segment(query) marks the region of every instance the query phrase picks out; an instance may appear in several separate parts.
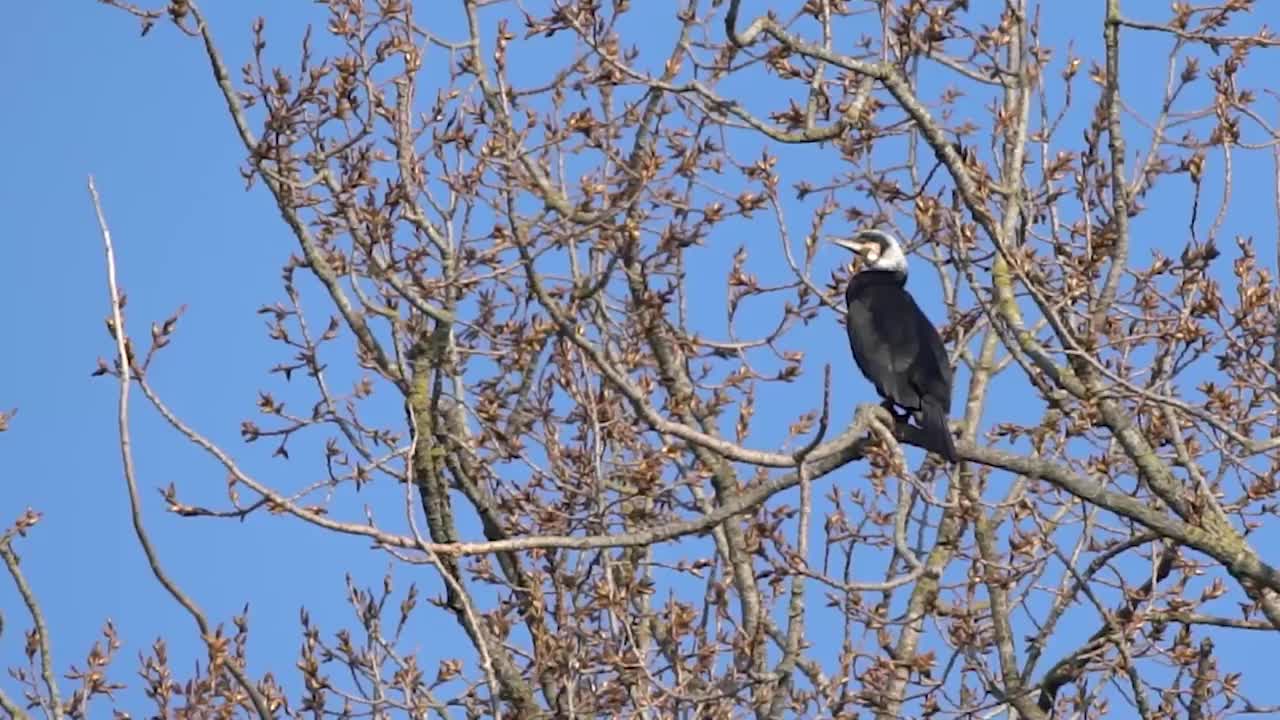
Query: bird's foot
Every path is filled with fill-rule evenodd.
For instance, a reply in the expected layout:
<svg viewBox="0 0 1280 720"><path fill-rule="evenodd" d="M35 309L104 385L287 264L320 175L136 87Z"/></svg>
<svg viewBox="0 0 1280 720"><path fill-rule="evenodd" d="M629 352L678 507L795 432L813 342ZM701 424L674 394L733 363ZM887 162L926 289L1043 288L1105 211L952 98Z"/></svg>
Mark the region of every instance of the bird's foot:
<svg viewBox="0 0 1280 720"><path fill-rule="evenodd" d="M910 418L910 413L906 412L899 412L896 406L893 402L887 400L881 403L881 407L888 411L897 423L907 423Z"/></svg>

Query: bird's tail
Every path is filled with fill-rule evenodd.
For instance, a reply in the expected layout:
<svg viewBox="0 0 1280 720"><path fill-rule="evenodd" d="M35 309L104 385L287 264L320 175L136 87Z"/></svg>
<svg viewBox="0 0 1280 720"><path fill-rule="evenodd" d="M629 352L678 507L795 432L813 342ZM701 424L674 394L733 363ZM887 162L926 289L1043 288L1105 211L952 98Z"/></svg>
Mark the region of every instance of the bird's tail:
<svg viewBox="0 0 1280 720"><path fill-rule="evenodd" d="M937 454L952 463L959 461L952 434L950 430L948 414L944 408L935 403L926 401L922 405L920 422L925 438L928 443L928 450Z"/></svg>

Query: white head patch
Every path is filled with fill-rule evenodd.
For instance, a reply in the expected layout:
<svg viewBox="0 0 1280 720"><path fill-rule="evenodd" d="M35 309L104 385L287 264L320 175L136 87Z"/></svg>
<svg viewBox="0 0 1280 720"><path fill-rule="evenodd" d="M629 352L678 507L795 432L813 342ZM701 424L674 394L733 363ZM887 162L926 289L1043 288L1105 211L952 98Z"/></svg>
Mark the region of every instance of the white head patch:
<svg viewBox="0 0 1280 720"><path fill-rule="evenodd" d="M856 234L853 238L835 240L837 244L863 257L867 263L867 269L903 273L907 272L907 260L900 244L891 234L877 230L865 230Z"/></svg>

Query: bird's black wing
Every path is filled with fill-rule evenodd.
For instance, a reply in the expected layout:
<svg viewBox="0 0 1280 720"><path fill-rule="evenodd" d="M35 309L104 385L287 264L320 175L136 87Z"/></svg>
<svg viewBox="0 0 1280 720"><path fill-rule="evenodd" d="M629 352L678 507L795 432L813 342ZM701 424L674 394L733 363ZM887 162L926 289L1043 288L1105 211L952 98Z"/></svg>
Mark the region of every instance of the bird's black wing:
<svg viewBox="0 0 1280 720"><path fill-rule="evenodd" d="M949 419L951 404L952 372L946 350L934 325L921 313L919 317L919 336L922 340L920 353L912 373L912 382L921 397L921 406L917 419L927 438L925 447L950 462L957 462L960 458L951 432Z"/></svg>
<svg viewBox="0 0 1280 720"><path fill-rule="evenodd" d="M899 284L878 284L864 286L858 294L856 302L850 304L847 320L848 333L855 360L863 374L875 385L882 396L905 408L920 408L919 382L913 381L919 370L917 360L922 349L929 350L920 333L920 311L909 294Z"/></svg>
<svg viewBox="0 0 1280 720"><path fill-rule="evenodd" d="M917 326L917 337L921 339L919 352L911 381L922 396L933 398L947 413L951 409L952 371L947 351L935 326L917 306L916 310Z"/></svg>

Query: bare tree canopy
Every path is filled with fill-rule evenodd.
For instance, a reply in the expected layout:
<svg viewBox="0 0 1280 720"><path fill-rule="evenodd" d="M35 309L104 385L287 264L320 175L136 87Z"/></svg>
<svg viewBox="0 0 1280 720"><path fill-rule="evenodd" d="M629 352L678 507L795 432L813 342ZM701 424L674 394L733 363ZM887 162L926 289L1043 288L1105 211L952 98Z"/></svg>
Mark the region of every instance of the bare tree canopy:
<svg viewBox="0 0 1280 720"><path fill-rule="evenodd" d="M118 383L120 450L138 541L158 582L191 617L209 658L194 672L170 664L160 641L131 673L108 644L84 670L60 675L35 589L23 579L13 544L40 520L33 510L0 539L0 552L32 616L26 651L0 701L9 716L104 717L118 687L142 685L158 717L849 718L1213 718L1280 711L1272 668L1241 648L1241 635L1280 642L1280 519L1280 297L1274 279L1280 242L1280 105L1275 6L1250 0L1169 6L1131 1L806 0L802 2L570 0L319 0L300 46L276 43L270 18L253 24L251 56L227 57L217 37L244 29L214 26L196 2L102 2L139 20L143 35L185 34L212 74L193 78L223 99L250 192L270 194L293 241L278 295L261 303L279 358L239 431L247 447L220 446L169 403L151 372L176 334L203 331L173 318L131 318L114 272L131 252L90 180L110 279L109 345L95 373ZM304 621L298 665L250 673L246 620L212 617L165 570L183 558L150 541L144 516L162 509L133 468L129 407L148 405L229 478L224 503L196 503L181 482L164 490L164 508L183 517L220 518L228 534L247 516L268 512L369 545L369 564L395 563L398 584L348 591L361 619L358 636ZM902 238L911 258L910 288L939 326L955 369L956 465L922 453L919 431L885 411L854 367L842 330L847 258L825 240L872 227ZM465 632L469 655L448 657L405 630L409 616ZM311 485L253 473L242 459L265 446ZM1063 13L1089 14L1090 39L1063 30Z"/></svg>

